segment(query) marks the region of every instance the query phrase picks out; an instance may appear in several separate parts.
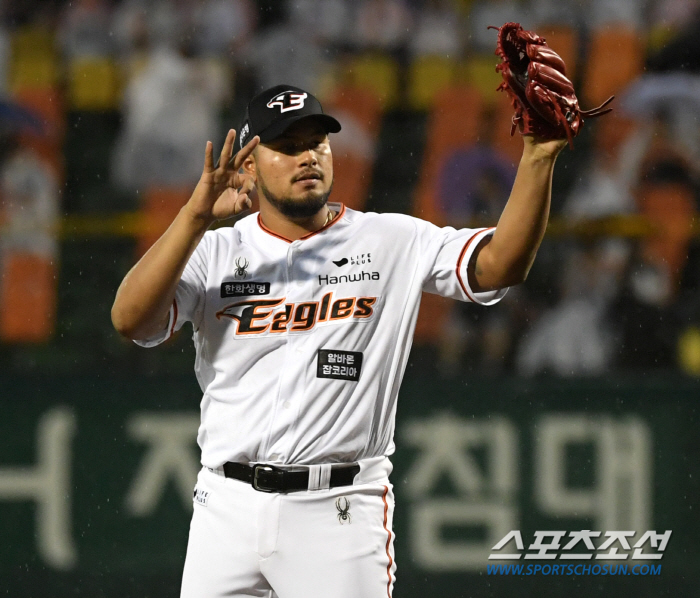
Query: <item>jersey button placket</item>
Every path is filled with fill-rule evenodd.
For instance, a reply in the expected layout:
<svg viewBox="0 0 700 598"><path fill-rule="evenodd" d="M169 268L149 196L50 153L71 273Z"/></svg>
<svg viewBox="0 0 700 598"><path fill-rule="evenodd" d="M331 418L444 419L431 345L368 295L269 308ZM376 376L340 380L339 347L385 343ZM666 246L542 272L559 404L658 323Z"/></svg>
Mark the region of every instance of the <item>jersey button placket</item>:
<svg viewBox="0 0 700 598"><path fill-rule="evenodd" d="M294 424L294 418L292 398L299 373L296 366L299 361L295 359L297 340L294 335L287 332L286 352L284 362L280 366L280 378L279 393L276 400L276 406L271 433L271 443L268 448L271 460L285 459L289 452L289 448L284 440L286 431ZM299 286L294 275L294 267L298 255L300 242L294 241L288 246L286 264L286 302L292 304L299 302L297 287ZM288 330L292 327L291 321L287 326Z"/></svg>
<svg viewBox="0 0 700 598"><path fill-rule="evenodd" d="M288 254L289 275L294 281L294 286L299 287L303 285L303 282L300 276L294 276L294 267L301 250L301 241L295 241L291 243L290 248Z"/></svg>

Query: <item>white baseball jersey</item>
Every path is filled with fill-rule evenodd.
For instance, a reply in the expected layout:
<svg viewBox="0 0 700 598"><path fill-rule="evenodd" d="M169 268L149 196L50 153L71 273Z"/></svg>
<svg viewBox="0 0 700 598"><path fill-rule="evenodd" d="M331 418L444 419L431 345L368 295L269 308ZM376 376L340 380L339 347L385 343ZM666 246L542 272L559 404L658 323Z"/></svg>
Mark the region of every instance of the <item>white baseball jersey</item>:
<svg viewBox="0 0 700 598"><path fill-rule="evenodd" d="M419 219L399 214L360 213L338 204L329 204L339 215L324 228L292 242L267 229L257 213L238 221L235 226L207 232L191 257L180 280L167 329L159 337L138 343L150 347L165 341L188 320L193 323L196 352L195 372L203 392L198 440L204 467L218 468L226 461L305 465L355 461L392 454L396 401L410 348L422 291L487 305L498 302L506 290L475 293L468 286L467 265L480 240L494 230L441 228Z"/></svg>

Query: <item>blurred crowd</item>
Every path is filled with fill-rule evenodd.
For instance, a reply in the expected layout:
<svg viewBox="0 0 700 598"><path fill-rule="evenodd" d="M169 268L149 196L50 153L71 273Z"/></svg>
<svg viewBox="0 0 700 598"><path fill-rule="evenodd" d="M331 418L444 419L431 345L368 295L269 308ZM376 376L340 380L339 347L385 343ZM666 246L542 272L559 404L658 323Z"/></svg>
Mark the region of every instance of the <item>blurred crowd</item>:
<svg viewBox="0 0 700 598"><path fill-rule="evenodd" d="M237 125L246 102L256 91L283 82L310 90L343 122L344 131L331 141L339 162L336 196L358 209L383 206L366 202L374 183L391 169L391 159L382 160L379 148L404 144L401 135L387 139L382 124L395 113L426 129L424 143L408 150L423 159L405 191L405 211L443 225L496 224L514 178L519 148L495 130L509 119L507 102L495 91L495 34L486 27L514 20L542 34L565 57L585 109L615 93L614 115L586 123L585 134L561 157L556 176L552 219L569 232L547 237L528 282L510 291L499 307L486 309L428 300L417 329L416 346L429 349L439 372L599 375L622 371L679 371L700 376L700 247L696 240L700 166L700 36L700 0L96 0L51 1L6 0L0 3L0 212L1 236L0 333L4 343L52 342L57 286L60 290L60 215L68 213L80 186L66 187L67 115L112 114L118 117L100 189L113 189L166 216L178 208L200 174L205 141L221 142L227 128ZM438 122L454 106L453 127L466 129L447 144ZM106 134L98 128L89 132L89 142L97 145Z"/></svg>

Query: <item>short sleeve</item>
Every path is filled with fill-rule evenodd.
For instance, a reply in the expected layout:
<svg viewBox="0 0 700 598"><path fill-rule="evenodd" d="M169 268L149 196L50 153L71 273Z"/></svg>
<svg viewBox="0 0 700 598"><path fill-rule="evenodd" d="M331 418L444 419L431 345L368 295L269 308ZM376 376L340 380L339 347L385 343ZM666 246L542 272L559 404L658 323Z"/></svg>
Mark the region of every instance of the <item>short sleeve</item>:
<svg viewBox="0 0 700 598"><path fill-rule="evenodd" d="M459 300L477 303L483 305L492 305L500 301L508 290L502 289L475 293L468 284L467 268L475 250L484 238L493 234L496 228L463 229L457 230L451 227L440 228L427 222L419 220L418 228L419 240L424 249L426 260L426 276L423 286L423 291Z"/></svg>
<svg viewBox="0 0 700 598"><path fill-rule="evenodd" d="M210 246L212 233L208 231L193 253L184 270L176 290L175 298L169 312L168 324L161 332L147 339L133 341L140 346L148 348L156 346L166 341L187 322L192 322L194 330L198 330L201 324L205 298Z"/></svg>

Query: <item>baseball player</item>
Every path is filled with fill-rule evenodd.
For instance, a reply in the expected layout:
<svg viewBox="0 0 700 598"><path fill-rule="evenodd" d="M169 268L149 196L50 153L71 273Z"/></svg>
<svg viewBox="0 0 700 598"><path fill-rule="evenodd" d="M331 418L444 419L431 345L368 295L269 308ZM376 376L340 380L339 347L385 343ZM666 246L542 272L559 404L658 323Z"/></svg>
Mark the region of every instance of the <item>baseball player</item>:
<svg viewBox="0 0 700 598"><path fill-rule="evenodd" d="M210 141L206 146L203 173L191 197L165 233L123 279L111 315L117 331L146 348L162 343L187 322L192 322L196 352L195 371L203 393L198 441L202 454L182 584L182 598L254 596L289 598L391 597L395 572L392 524L394 499L389 479L397 398L423 291L485 305L495 305L510 286L524 281L544 233L549 209L552 171L556 156L566 141L525 137L524 152L509 200L496 229L444 229L407 215L362 213L328 201L334 177L330 137L341 127L309 92L284 84L262 92L250 101L240 132L229 131L217 166ZM255 186L261 209L228 227L207 231L214 222L246 211Z"/></svg>

